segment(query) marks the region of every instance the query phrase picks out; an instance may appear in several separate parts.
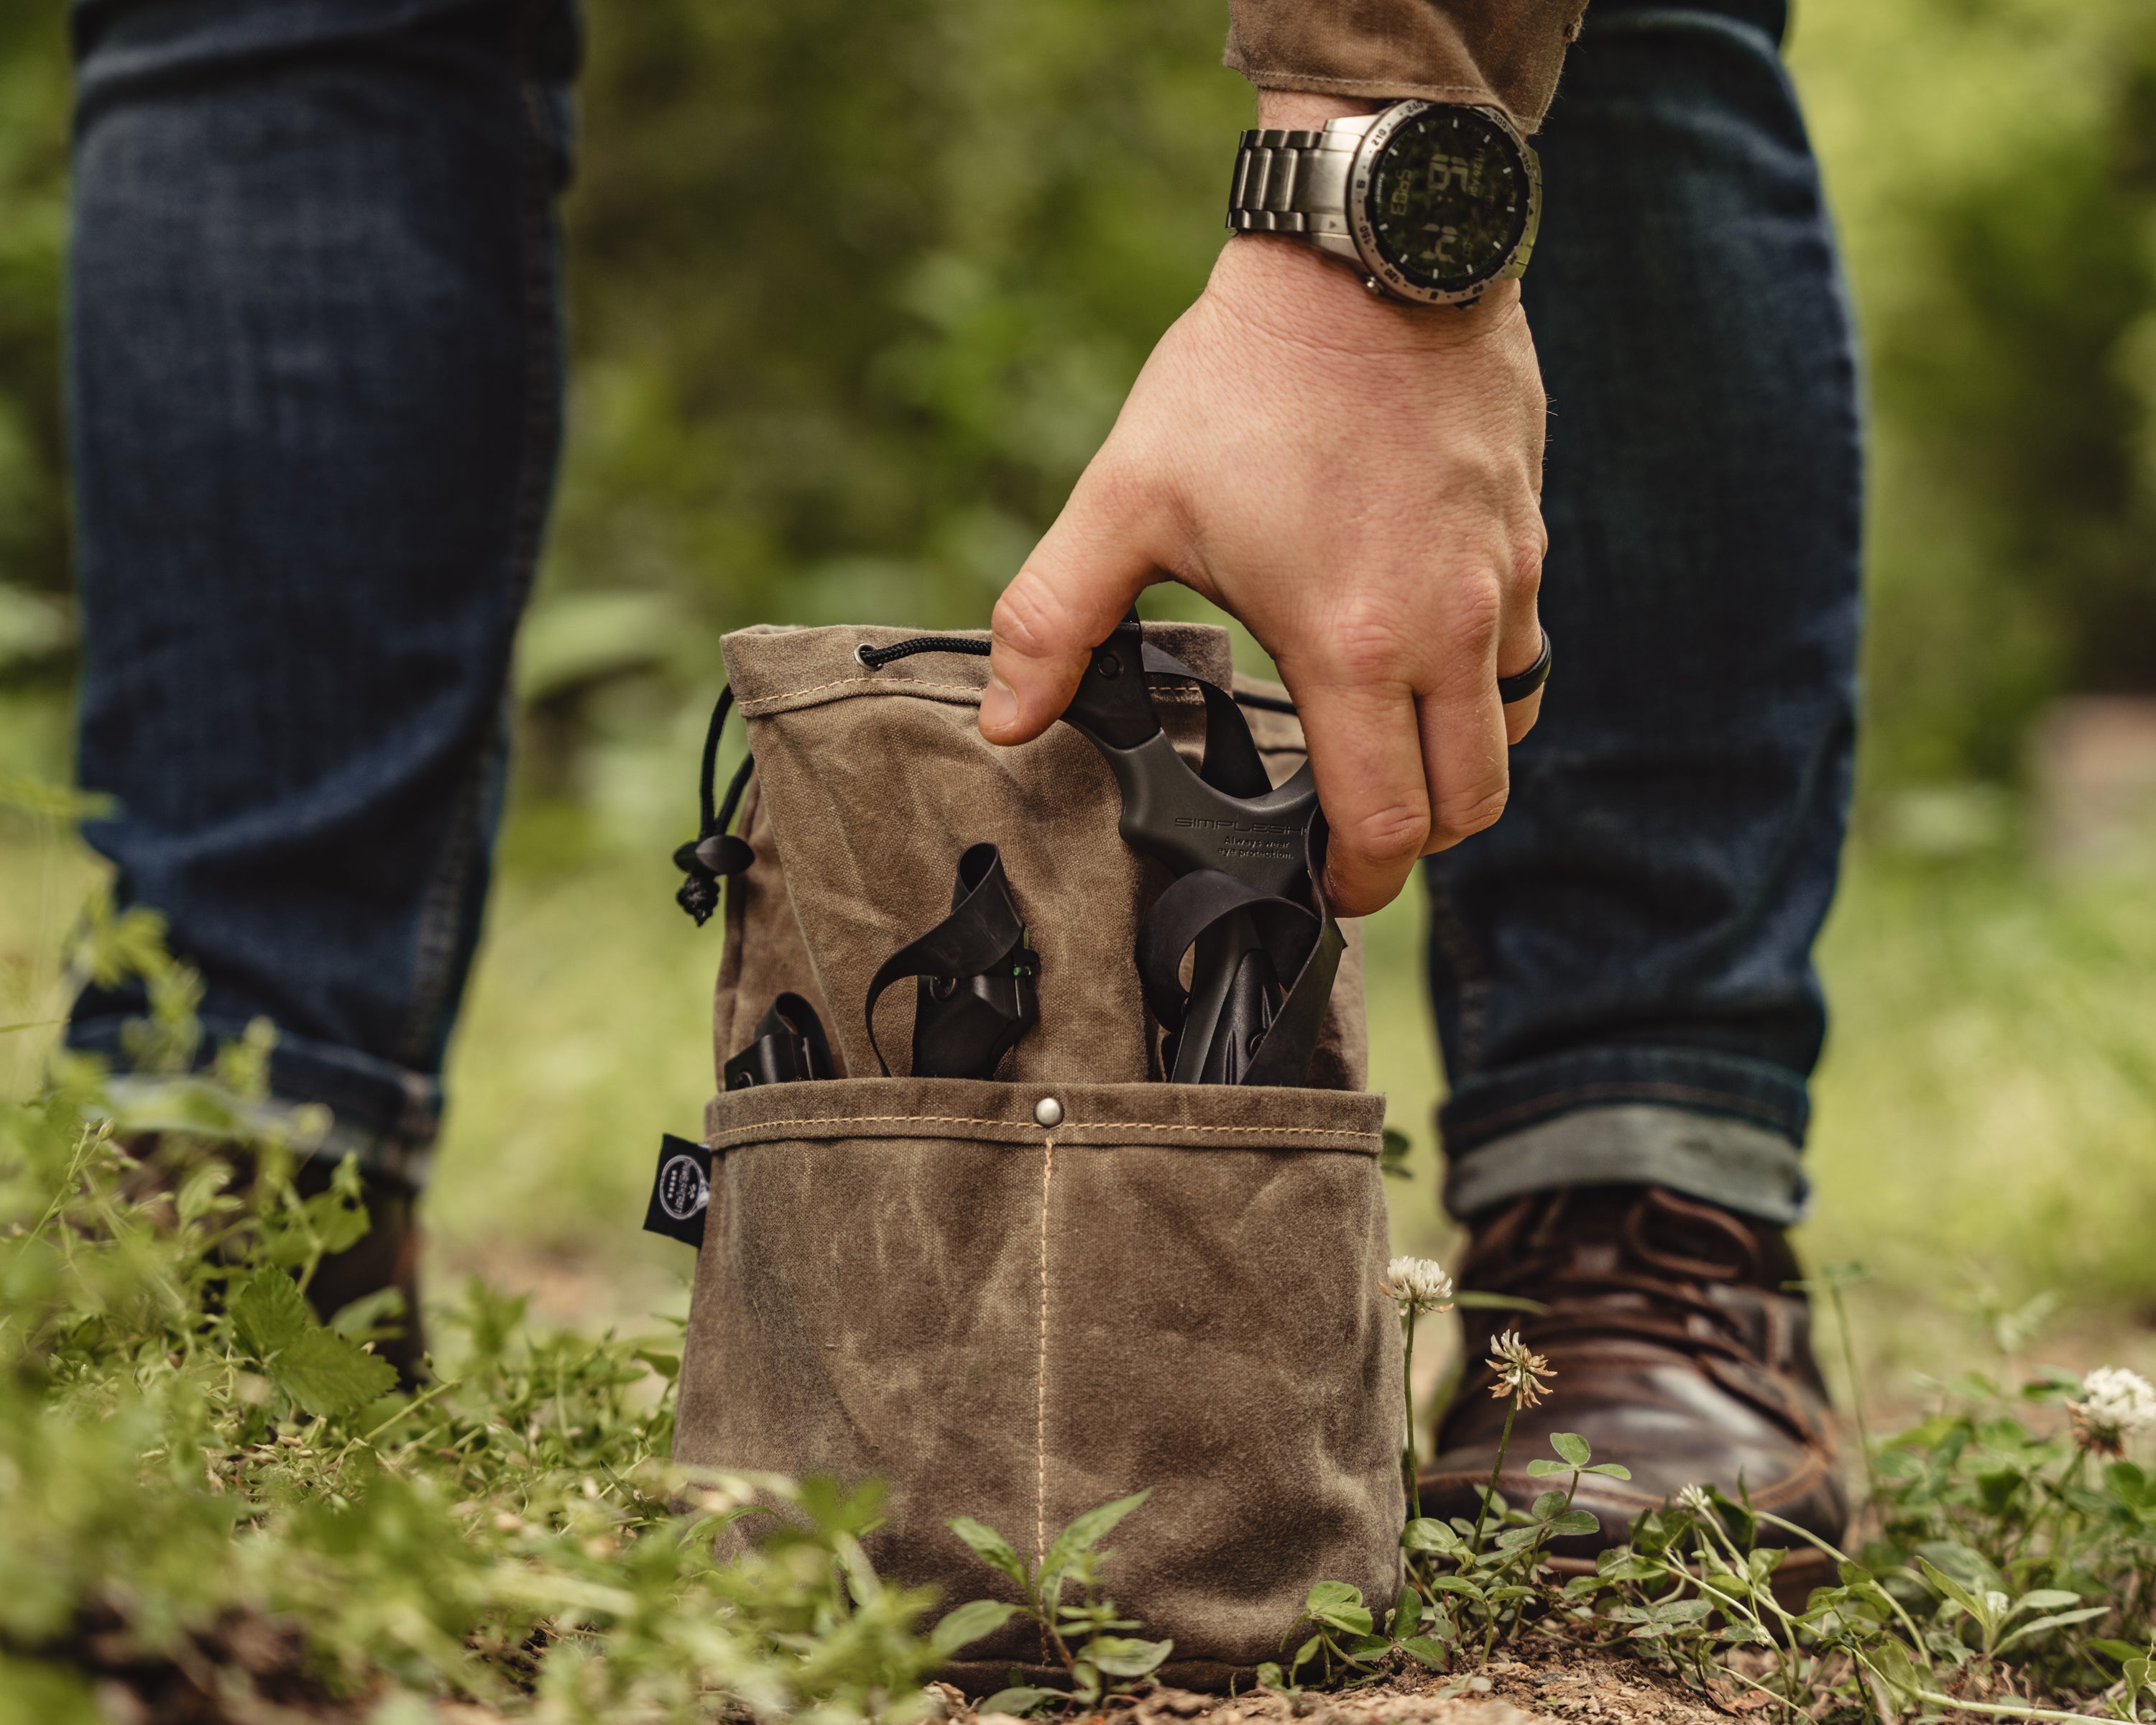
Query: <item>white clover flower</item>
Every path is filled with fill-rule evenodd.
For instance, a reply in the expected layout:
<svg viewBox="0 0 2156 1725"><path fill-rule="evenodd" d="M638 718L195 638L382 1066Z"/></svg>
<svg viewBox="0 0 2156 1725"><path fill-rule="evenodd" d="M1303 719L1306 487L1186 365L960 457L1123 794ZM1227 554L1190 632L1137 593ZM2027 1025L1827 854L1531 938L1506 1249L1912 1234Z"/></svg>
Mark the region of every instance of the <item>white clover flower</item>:
<svg viewBox="0 0 2156 1725"><path fill-rule="evenodd" d="M2123 1455L2126 1440L2135 1433L2156 1424L2156 1391L2144 1378L2128 1368L2105 1367L2090 1372L2083 1381L2082 1398L2067 1401L2076 1440L2086 1449L2115 1457Z"/></svg>
<svg viewBox="0 0 2156 1725"><path fill-rule="evenodd" d="M1545 1358L1527 1348L1516 1329L1502 1332L1491 1342L1488 1363L1497 1376L1491 1394L1496 1399L1512 1398L1517 1408L1533 1408L1549 1388L1543 1379L1557 1375Z"/></svg>
<svg viewBox="0 0 2156 1725"><path fill-rule="evenodd" d="M1454 1295L1454 1281L1434 1260L1401 1255L1390 1260L1380 1285L1381 1291L1398 1304L1403 1319L1424 1313L1450 1310Z"/></svg>

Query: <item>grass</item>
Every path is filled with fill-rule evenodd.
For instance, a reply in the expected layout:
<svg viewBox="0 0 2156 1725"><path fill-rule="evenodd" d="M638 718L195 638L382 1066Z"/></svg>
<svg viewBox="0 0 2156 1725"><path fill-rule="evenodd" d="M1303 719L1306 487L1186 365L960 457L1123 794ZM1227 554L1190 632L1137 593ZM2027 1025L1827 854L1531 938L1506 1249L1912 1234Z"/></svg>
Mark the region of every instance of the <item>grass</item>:
<svg viewBox="0 0 2156 1725"><path fill-rule="evenodd" d="M712 1671L831 1719L868 1717L935 1663L923 1600L895 1595L850 1617L838 1579L869 1505L816 1498L811 1544L753 1573L724 1570L667 1503L667 1343L616 1343L685 1304L690 1255L637 1229L657 1134L693 1130L711 1081L707 997L719 940L678 914L668 857L695 740L687 726L619 762L608 798L581 805L526 794L511 814L489 938L454 1055L429 1266L452 1383L407 1409L350 1345L305 1321L275 1266L303 1263L340 1224L333 1195L312 1211L187 1184L209 1234L161 1245L60 1128L16 1109L19 1216L43 1218L0 1239L24 1341L0 1459L42 1494L0 1551L62 1577L0 1631L60 1693L121 1641L130 1672L203 1665L312 1706L451 1689L552 1717L696 1717ZM1854 1725L1868 1686L1888 1708L2022 1710L2015 1693L2093 1697L2138 1659L2156 1581L2156 1488L2130 1465L2088 1472L2052 1406L2031 1410L2015 1389L2033 1364L2145 1366L2156 1271L2143 1245L2156 1195L2156 912L2136 873L2049 873L2010 841L1946 856L1897 849L1887 821L1858 847L1822 954L1837 1025L1819 1086L1818 1204L1803 1244L1854 1286L1856 1340L1878 1421L1916 1419L1874 1461L1883 1493L1863 1569L1806 1614L1796 1655L1767 1651L1790 1630L1761 1568L1725 1536L1745 1515L1734 1503L1641 1524L1630 1558L1590 1585L1555 1591L1534 1560L1568 1512L1559 1494L1476 1530L1414 1523L1416 1598L1392 1605L1314 1589L1313 1636L1281 1681L1342 1681L1432 1666L1456 1684L1502 1645L1620 1645L1731 1703L1744 1685ZM15 814L0 830L0 1015L12 1096L34 1090L64 993L53 957L67 911L100 876L59 819ZM1440 1087L1419 977L1420 906L1411 896L1368 929L1373 1078L1414 1143L1415 1179L1394 1188L1396 1244L1447 1256L1429 1120ZM43 1233L68 1217L94 1243L56 1276ZM534 1318L465 1279L472 1271L531 1299ZM267 1653L249 1614L263 1609L294 1640ZM1142 1664L1152 1644L1107 1640L1100 1661ZM807 1671L792 1661L829 1635L844 1656ZM129 1566L151 1566L155 1584L114 1595ZM2062 1401L2069 1380L2037 1373L2038 1399ZM1425 1384L1443 1370L1443 1346L1417 1353Z"/></svg>
<svg viewBox="0 0 2156 1725"><path fill-rule="evenodd" d="M879 1487L689 1470L670 1464L675 1343L530 1327L523 1305L473 1281L435 1312L438 1378L415 1392L370 1350L387 1313L370 1299L318 1322L300 1293L318 1265L365 1230L356 1169L302 1199L281 1117L262 1117L267 1036L220 1050L213 1081L183 1078L194 980L162 956L146 913L90 916L75 947L93 974L140 973L167 1041L144 1045L168 1086L155 1117L190 1123L149 1136L100 1096L91 1063L60 1059L38 1096L0 1103L0 1717L69 1725L123 1716L405 1720L516 1717L567 1725L749 1717L824 1725L917 1725L943 1709L921 1686L946 1660L1021 1612L1039 1619L1066 1670L1067 1686L1005 1690L987 1709L1091 1715L1173 1652L1101 1592L1101 1539L1151 1489L1081 1514L1034 1563L988 1527L963 1517L949 1524L1024 1599L958 1604L878 1581L858 1540L876 1521ZM1971 1715L2074 1721L2076 1702L2131 1724L2156 1692L2156 1483L2125 1451L2156 1419L2156 1390L2119 1371L2000 1384L1964 1373L1933 1416L1871 1451L1869 1538L1799 1604L1775 1587L1779 1552L1753 1548L1763 1527L1802 1532L1710 1490L1641 1516L1594 1574L1563 1579L1543 1561L1551 1541L1594 1529L1572 1501L1584 1473L1628 1474L1568 1432L1527 1468L1549 1487L1527 1509L1491 1498L1473 1521L1408 1520L1403 1587L1391 1603L1320 1579L1258 1681L1298 1704L1303 1688L1409 1682L1463 1694L1504 1649L1645 1661L1730 1711L1758 1697L1820 1725ZM1541 1361L1500 1343L1516 1411L1548 1391ZM773 1500L793 1509L736 1558L713 1535ZM1451 1290L1395 1266L1403 1321Z"/></svg>

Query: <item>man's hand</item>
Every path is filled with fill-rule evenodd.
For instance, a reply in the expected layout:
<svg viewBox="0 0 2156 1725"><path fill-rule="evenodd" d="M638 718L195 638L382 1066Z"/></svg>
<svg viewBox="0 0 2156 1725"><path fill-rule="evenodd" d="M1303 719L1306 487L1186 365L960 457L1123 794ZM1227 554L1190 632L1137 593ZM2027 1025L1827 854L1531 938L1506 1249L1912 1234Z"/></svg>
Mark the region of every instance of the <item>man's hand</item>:
<svg viewBox="0 0 2156 1725"><path fill-rule="evenodd" d="M1062 713L1088 660L1144 586L1169 576L1240 618L1273 658L1299 709L1331 836L1327 890L1341 915L1373 911L1398 894L1419 855L1446 847L1496 820L1507 800L1507 747L1532 727L1541 697L1503 708L1495 681L1530 666L1541 647L1535 600L1545 539L1538 505L1545 402L1516 283L1501 284L1472 309L1410 306L1372 298L1351 271L1291 240L1242 235L1227 244L1204 293L1155 347L1111 431L1055 522L994 608L992 682L979 711L982 733L999 744L1029 740ZM1265 93L1260 100L1264 126L1314 128L1353 105L1312 95Z"/></svg>

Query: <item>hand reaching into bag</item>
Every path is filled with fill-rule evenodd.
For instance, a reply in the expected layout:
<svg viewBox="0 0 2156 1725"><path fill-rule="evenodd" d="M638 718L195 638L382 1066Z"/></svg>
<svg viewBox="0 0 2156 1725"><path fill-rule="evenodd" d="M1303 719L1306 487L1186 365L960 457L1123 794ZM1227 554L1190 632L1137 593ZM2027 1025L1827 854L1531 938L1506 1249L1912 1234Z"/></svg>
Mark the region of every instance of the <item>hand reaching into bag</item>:
<svg viewBox="0 0 2156 1725"><path fill-rule="evenodd" d="M1238 617L1272 656L1298 706L1331 834L1328 890L1341 915L1366 914L1396 896L1419 855L1450 846L1498 819L1508 791L1507 748L1533 725L1541 696L1503 707L1496 680L1530 667L1542 646L1535 600L1546 540L1538 510L1545 401L1516 282L1501 283L1471 309L1410 306L1372 298L1350 270L1291 242L1251 234L1229 242L1203 295L1155 347L1111 432L1053 526L994 608L993 680L979 713L988 740L1016 744L1044 732L1066 705L1088 659L1147 584L1178 579ZM1312 128L1356 106L1315 95L1265 93L1262 125Z"/></svg>

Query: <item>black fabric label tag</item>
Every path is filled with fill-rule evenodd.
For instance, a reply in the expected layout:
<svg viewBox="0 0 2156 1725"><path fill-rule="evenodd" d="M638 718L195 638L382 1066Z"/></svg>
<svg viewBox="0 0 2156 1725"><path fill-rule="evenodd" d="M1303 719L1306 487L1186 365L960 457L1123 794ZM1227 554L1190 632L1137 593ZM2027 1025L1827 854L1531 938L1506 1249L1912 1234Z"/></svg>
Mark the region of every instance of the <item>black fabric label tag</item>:
<svg viewBox="0 0 2156 1725"><path fill-rule="evenodd" d="M644 1230L700 1247L704 1237L710 1195L711 1151L704 1145L670 1135L663 1136L654 1183L644 1225Z"/></svg>

